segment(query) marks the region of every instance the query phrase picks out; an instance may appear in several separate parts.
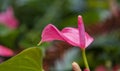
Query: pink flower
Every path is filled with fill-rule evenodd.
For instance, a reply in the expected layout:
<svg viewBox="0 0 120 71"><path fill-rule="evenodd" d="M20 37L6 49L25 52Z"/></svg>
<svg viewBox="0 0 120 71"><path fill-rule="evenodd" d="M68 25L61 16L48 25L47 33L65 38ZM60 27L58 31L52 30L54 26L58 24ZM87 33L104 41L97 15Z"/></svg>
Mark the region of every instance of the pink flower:
<svg viewBox="0 0 120 71"><path fill-rule="evenodd" d="M2 24L12 29L14 29L18 27L18 22L16 18L14 17L13 10L10 6L6 11L7 12L4 12L0 13L0 24Z"/></svg>
<svg viewBox="0 0 120 71"><path fill-rule="evenodd" d="M113 71L119 71L120 69L120 65L116 65L113 67Z"/></svg>
<svg viewBox="0 0 120 71"><path fill-rule="evenodd" d="M99 65L101 66L97 66L94 71L107 71L107 68L103 65Z"/></svg>
<svg viewBox="0 0 120 71"><path fill-rule="evenodd" d="M74 46L77 46L81 48L85 48L89 45L90 45L91 42L92 44L93 38L88 35L85 31L84 26L82 19L82 17L80 16L78 16L78 28L67 27L65 28L61 31L58 30L54 25L50 24L47 25L44 29L42 33L42 38L41 42L45 42L49 41L58 40L64 41Z"/></svg>
<svg viewBox="0 0 120 71"><path fill-rule="evenodd" d="M14 55L13 51L10 49L4 46L0 45L0 56L9 57Z"/></svg>

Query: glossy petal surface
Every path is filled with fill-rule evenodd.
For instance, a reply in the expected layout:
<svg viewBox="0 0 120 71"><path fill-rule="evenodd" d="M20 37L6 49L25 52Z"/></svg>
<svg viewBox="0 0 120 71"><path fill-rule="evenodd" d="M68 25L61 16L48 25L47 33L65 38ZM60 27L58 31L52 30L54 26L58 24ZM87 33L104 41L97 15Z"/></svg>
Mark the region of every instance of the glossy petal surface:
<svg viewBox="0 0 120 71"><path fill-rule="evenodd" d="M42 33L42 40L41 41L43 42L57 40L64 40L62 37L60 32L54 25L50 24L48 25L44 28L44 29Z"/></svg>

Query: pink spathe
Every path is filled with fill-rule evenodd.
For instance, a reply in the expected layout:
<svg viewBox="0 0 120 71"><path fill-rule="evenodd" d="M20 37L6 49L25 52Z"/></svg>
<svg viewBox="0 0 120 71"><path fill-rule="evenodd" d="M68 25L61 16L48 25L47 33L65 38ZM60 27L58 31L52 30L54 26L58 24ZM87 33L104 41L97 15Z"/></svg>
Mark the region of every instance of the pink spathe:
<svg viewBox="0 0 120 71"><path fill-rule="evenodd" d="M12 8L10 7L4 12L0 13L0 24L2 24L12 29L14 29L18 27L18 22L16 18L14 17L14 13Z"/></svg>
<svg viewBox="0 0 120 71"><path fill-rule="evenodd" d="M14 54L12 50L2 45L0 45L0 56L7 57L13 56Z"/></svg>
<svg viewBox="0 0 120 71"><path fill-rule="evenodd" d="M41 42L46 42L55 40L59 40L64 41L74 46L77 46L81 48L85 48L89 46L87 45L90 45L91 42L92 44L93 38L89 36L90 35L86 33L84 27L83 20L82 22L82 17L80 16L78 16L78 28L67 27L65 28L61 31L58 30L54 25L50 24L47 25L44 29L42 33L42 38Z"/></svg>

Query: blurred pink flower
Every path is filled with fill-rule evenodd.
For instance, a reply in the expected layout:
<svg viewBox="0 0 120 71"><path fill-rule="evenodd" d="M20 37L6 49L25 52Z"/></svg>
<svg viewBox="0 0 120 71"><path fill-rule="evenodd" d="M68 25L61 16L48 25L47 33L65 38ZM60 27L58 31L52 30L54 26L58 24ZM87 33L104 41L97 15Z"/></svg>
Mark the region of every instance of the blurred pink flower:
<svg viewBox="0 0 120 71"><path fill-rule="evenodd" d="M14 13L12 8L10 7L5 11L7 12L4 12L0 13L0 24L2 24L12 29L14 29L18 27L18 22L16 18L14 17Z"/></svg>
<svg viewBox="0 0 120 71"><path fill-rule="evenodd" d="M14 54L12 50L4 46L0 45L0 56L7 57L13 56Z"/></svg>
<svg viewBox="0 0 120 71"><path fill-rule="evenodd" d="M101 66L97 66L94 71L107 71L107 68L103 65L99 65Z"/></svg>
<svg viewBox="0 0 120 71"><path fill-rule="evenodd" d="M113 71L120 71L120 65L116 65L113 67Z"/></svg>
<svg viewBox="0 0 120 71"><path fill-rule="evenodd" d="M79 46L81 48L86 48L91 42L92 44L93 38L88 35L85 31L84 26L82 19L82 17L80 16L78 16L78 28L74 28L68 27L65 28L61 31L58 30L54 25L50 24L47 25L44 29L42 33L42 38L41 42L45 42L55 40L61 40L66 42L74 46Z"/></svg>

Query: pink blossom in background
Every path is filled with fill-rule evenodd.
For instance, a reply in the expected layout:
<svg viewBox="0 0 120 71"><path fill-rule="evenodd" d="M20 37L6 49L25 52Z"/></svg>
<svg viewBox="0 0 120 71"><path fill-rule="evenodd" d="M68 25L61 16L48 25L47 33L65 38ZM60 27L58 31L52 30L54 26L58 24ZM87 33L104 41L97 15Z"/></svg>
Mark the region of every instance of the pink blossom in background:
<svg viewBox="0 0 120 71"><path fill-rule="evenodd" d="M116 65L113 67L113 71L120 71L120 65Z"/></svg>
<svg viewBox="0 0 120 71"><path fill-rule="evenodd" d="M12 8L10 6L5 12L1 12L0 15L0 24L2 24L12 29L14 29L18 27L18 22L16 18L14 17L14 13Z"/></svg>
<svg viewBox="0 0 120 71"><path fill-rule="evenodd" d="M61 31L58 30L54 25L50 24L47 25L44 29L42 33L42 37L41 35L42 39L41 42L45 42L49 41L58 40L64 41L74 46L77 46L83 49L84 48L85 48L92 43L93 39L93 38L89 36L87 32L85 32L84 25L82 19L82 17L80 16L78 16L78 28L67 27L65 28Z"/></svg>
<svg viewBox="0 0 120 71"><path fill-rule="evenodd" d="M103 65L99 65L101 66L97 66L94 71L108 71L106 67Z"/></svg>
<svg viewBox="0 0 120 71"><path fill-rule="evenodd" d="M14 52L10 49L2 45L0 45L0 56L7 57L13 56L14 54Z"/></svg>

